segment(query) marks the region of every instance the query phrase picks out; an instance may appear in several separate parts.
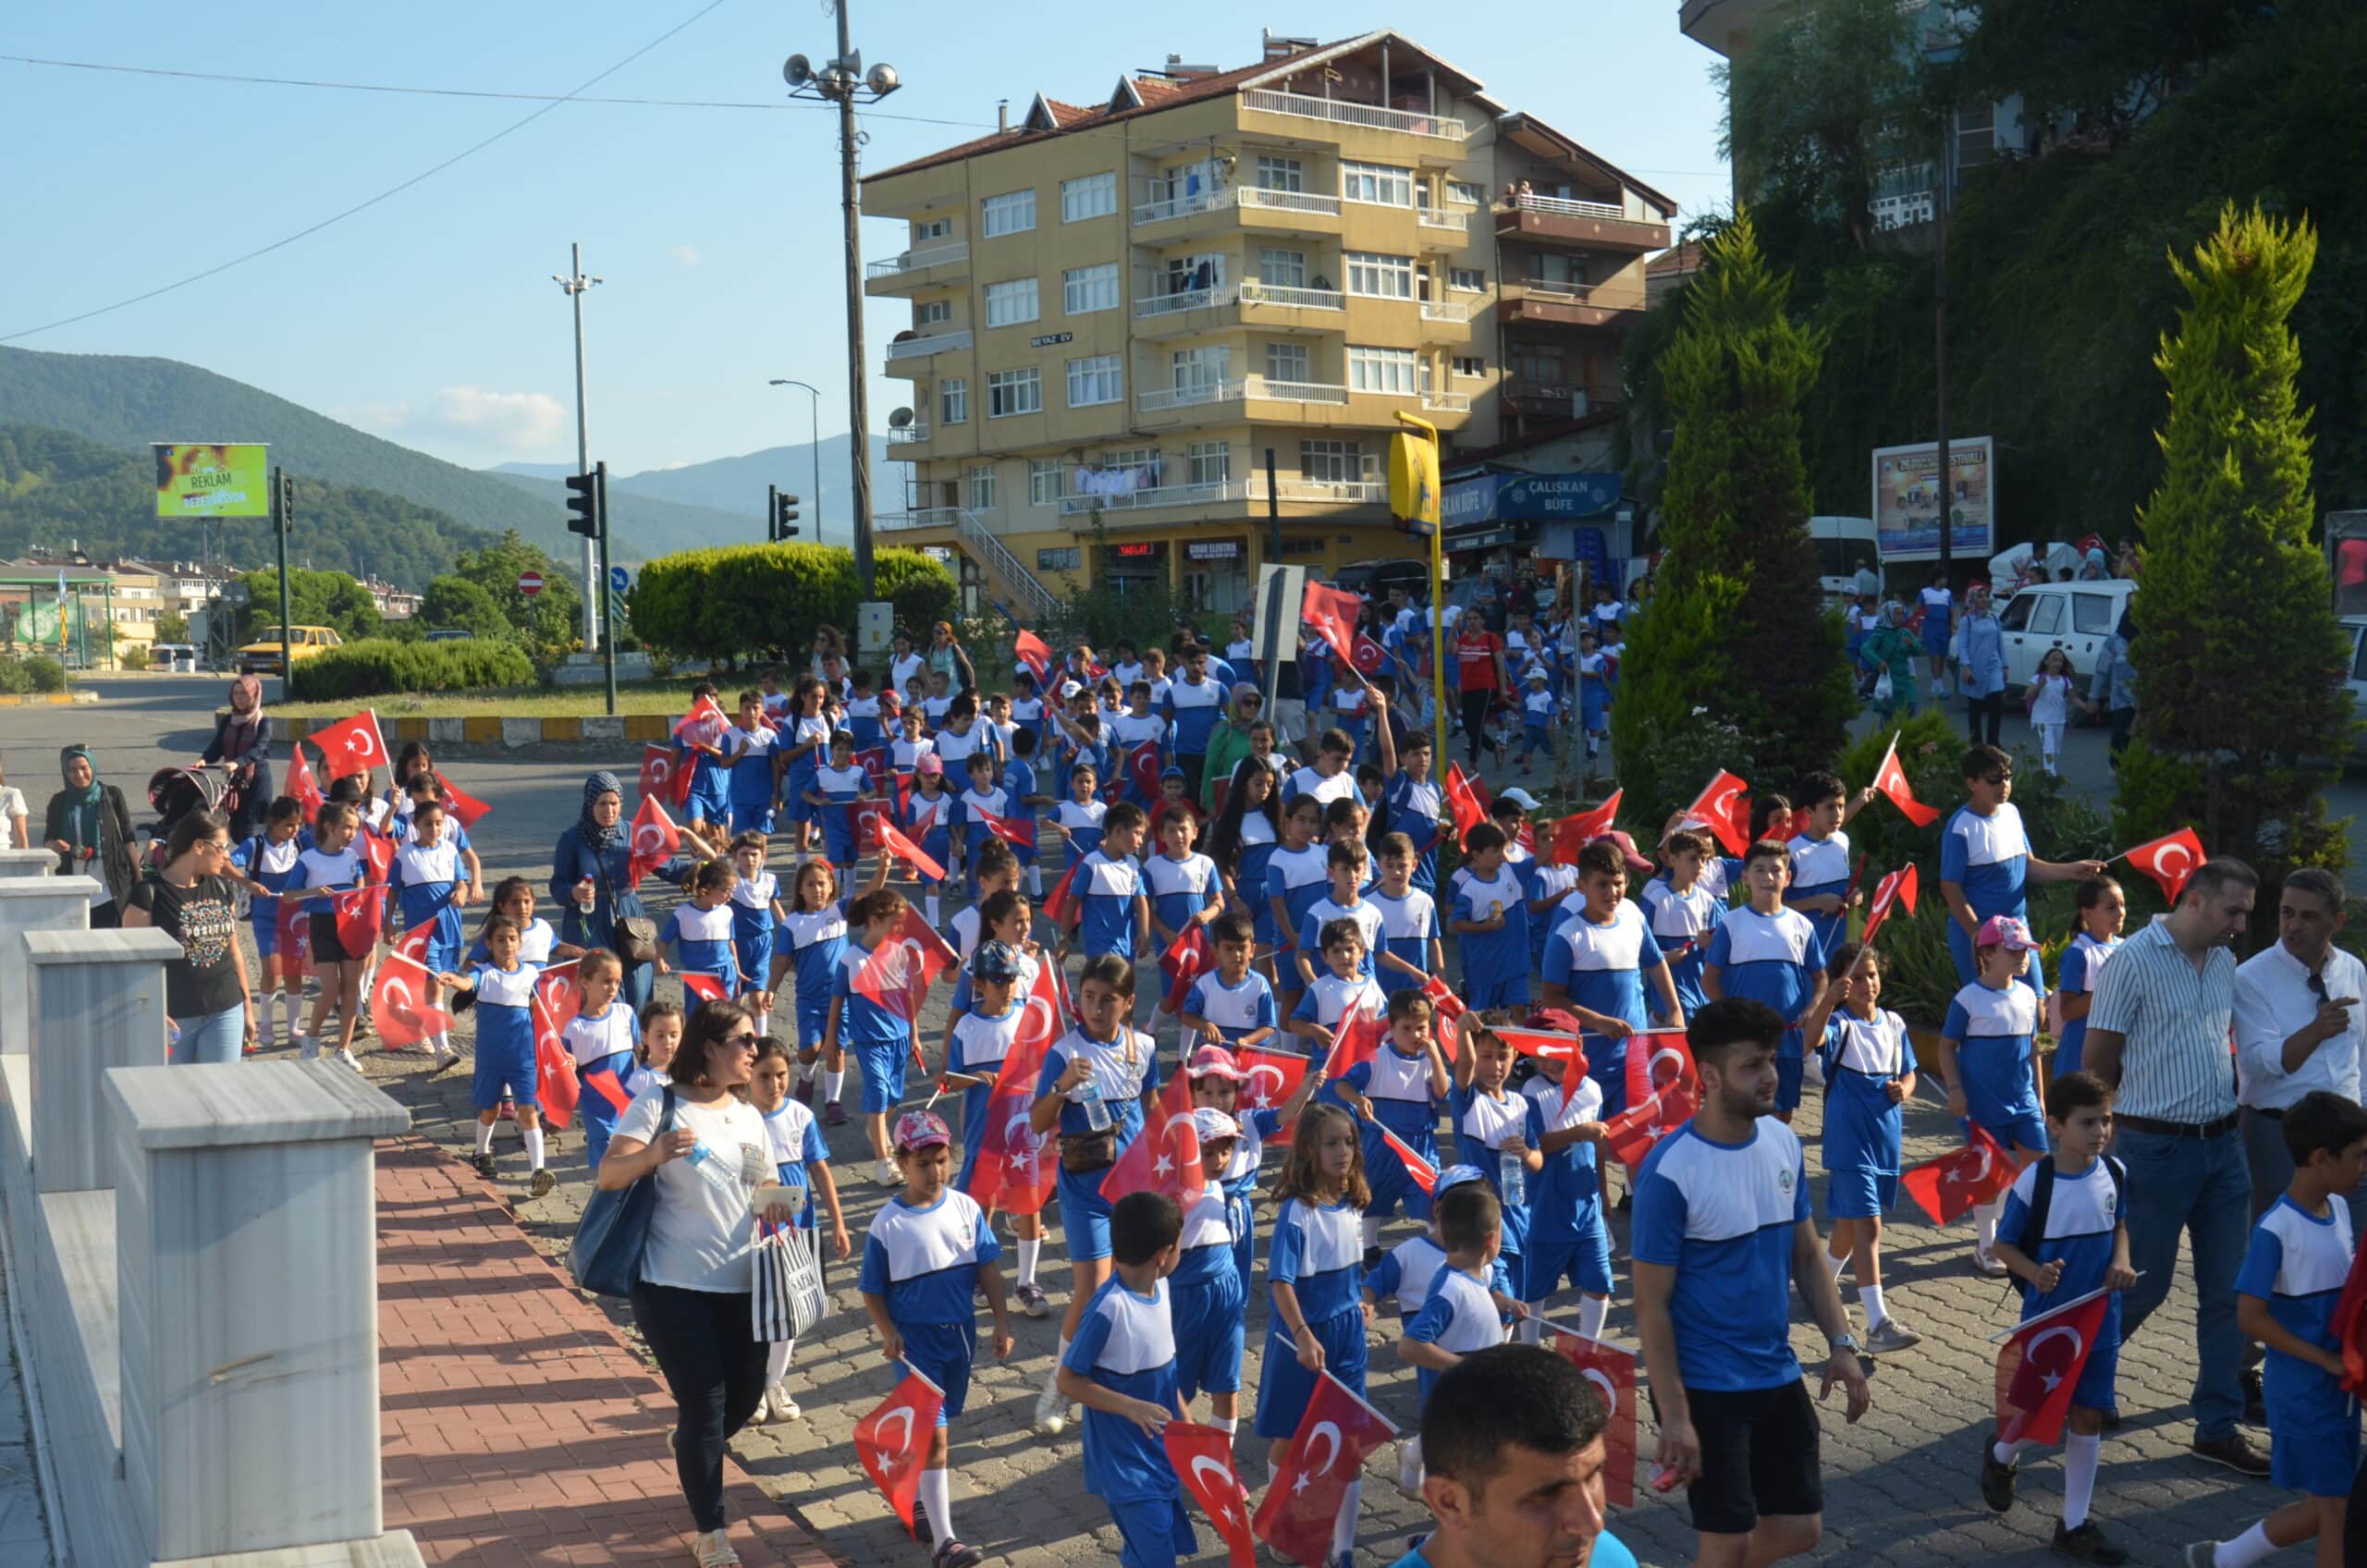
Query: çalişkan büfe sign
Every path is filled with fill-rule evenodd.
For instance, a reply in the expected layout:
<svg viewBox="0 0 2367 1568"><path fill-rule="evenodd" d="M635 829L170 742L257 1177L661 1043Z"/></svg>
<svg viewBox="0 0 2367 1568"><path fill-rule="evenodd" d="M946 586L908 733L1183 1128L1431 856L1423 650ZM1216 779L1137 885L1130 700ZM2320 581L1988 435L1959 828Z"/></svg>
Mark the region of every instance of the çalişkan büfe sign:
<svg viewBox="0 0 2367 1568"><path fill-rule="evenodd" d="M1576 472L1553 474L1497 474L1453 482L1445 486L1441 508L1441 526L1448 529L1499 521L1567 521L1596 516L1610 509L1619 499L1622 483L1617 473Z"/></svg>

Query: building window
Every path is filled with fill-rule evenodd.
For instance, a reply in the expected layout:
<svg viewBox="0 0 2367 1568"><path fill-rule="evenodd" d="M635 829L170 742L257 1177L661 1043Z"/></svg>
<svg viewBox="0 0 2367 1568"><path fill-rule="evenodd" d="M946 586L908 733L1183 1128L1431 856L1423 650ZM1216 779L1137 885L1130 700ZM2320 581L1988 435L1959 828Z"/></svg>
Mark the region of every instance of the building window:
<svg viewBox="0 0 2367 1568"><path fill-rule="evenodd" d="M967 473L968 508L975 511L985 511L993 509L996 504L994 469L988 465L970 467Z"/></svg>
<svg viewBox="0 0 2367 1568"><path fill-rule="evenodd" d="M951 232L951 220L948 218L938 218L915 223L913 227L913 243L917 246L931 240L948 238Z"/></svg>
<svg viewBox="0 0 2367 1568"><path fill-rule="evenodd" d="M1348 484L1361 479L1361 452L1357 443L1339 440L1302 440L1301 445L1301 473L1306 481L1316 484Z"/></svg>
<svg viewBox="0 0 2367 1568"><path fill-rule="evenodd" d="M989 419L1040 412L1042 408L1039 370L1032 368L989 373L987 376L988 407L987 415Z"/></svg>
<svg viewBox="0 0 2367 1568"><path fill-rule="evenodd" d="M1310 379L1309 353L1306 344L1292 342L1269 342L1265 347L1265 374L1270 383L1305 383Z"/></svg>
<svg viewBox="0 0 2367 1568"><path fill-rule="evenodd" d="M1230 443L1222 441L1191 443L1187 449L1188 483L1194 485L1220 485L1230 481Z"/></svg>
<svg viewBox="0 0 2367 1568"><path fill-rule="evenodd" d="M1056 506L1062 495L1062 463L1058 459L1029 459L1029 505L1039 508Z"/></svg>
<svg viewBox="0 0 2367 1568"><path fill-rule="evenodd" d="M1031 230L1036 227L1036 192L1030 189L985 198L982 203L982 236L991 238Z"/></svg>
<svg viewBox="0 0 2367 1568"><path fill-rule="evenodd" d="M948 323L950 318L950 300L920 302L914 306L914 324L917 328Z"/></svg>
<svg viewBox="0 0 2367 1568"><path fill-rule="evenodd" d="M1077 571L1081 566L1081 546L1038 548L1036 567L1039 571Z"/></svg>
<svg viewBox="0 0 2367 1568"><path fill-rule="evenodd" d="M1163 264L1164 294L1219 289L1225 288L1227 257L1222 251L1166 258Z"/></svg>
<svg viewBox="0 0 2367 1568"><path fill-rule="evenodd" d="M1405 168L1343 161L1341 167L1342 197L1347 202L1410 207L1414 205L1414 184L1411 171Z"/></svg>
<svg viewBox="0 0 2367 1568"><path fill-rule="evenodd" d="M1480 378L1486 374L1486 366L1484 358L1478 356L1454 356L1452 361L1452 374L1458 377Z"/></svg>
<svg viewBox="0 0 2367 1568"><path fill-rule="evenodd" d="M1037 279L1031 277L985 285L986 325L989 327L1033 322L1039 318Z"/></svg>
<svg viewBox="0 0 2367 1568"><path fill-rule="evenodd" d="M1413 263L1409 257L1350 251L1343 253L1347 293L1355 296L1404 300L1414 298Z"/></svg>
<svg viewBox="0 0 2367 1568"><path fill-rule="evenodd" d="M1063 274L1064 312L1073 315L1116 309L1120 306L1118 263L1110 263L1065 270Z"/></svg>
<svg viewBox="0 0 2367 1568"><path fill-rule="evenodd" d="M966 379L953 378L941 383L939 388L940 423L949 425L967 423Z"/></svg>
<svg viewBox="0 0 2367 1568"><path fill-rule="evenodd" d="M1449 288L1456 291L1483 292L1487 287L1485 271L1481 269L1455 267L1449 270Z"/></svg>
<svg viewBox="0 0 2367 1568"><path fill-rule="evenodd" d="M1300 288L1306 288L1306 268L1305 251L1269 247L1259 250L1259 281L1269 287Z"/></svg>
<svg viewBox="0 0 2367 1568"><path fill-rule="evenodd" d="M1530 255L1529 281L1534 285L1563 292L1579 292L1585 286L1585 265L1582 258L1551 252L1538 251Z"/></svg>
<svg viewBox="0 0 2367 1568"><path fill-rule="evenodd" d="M1351 391L1391 394L1413 394L1418 389L1417 356L1413 349L1351 346L1348 350L1349 384Z"/></svg>
<svg viewBox="0 0 2367 1568"><path fill-rule="evenodd" d="M1067 364L1068 404L1072 409L1120 402L1123 398L1122 356L1110 354L1070 361Z"/></svg>
<svg viewBox="0 0 2367 1568"><path fill-rule="evenodd" d="M1222 347L1204 347L1172 351L1171 361L1173 389L1181 391L1217 387L1226 380L1229 370L1229 349Z"/></svg>
<svg viewBox="0 0 2367 1568"><path fill-rule="evenodd" d="M1280 191L1304 192L1304 165L1300 159L1260 154L1257 164L1257 184L1259 189Z"/></svg>
<svg viewBox="0 0 2367 1568"><path fill-rule="evenodd" d="M1452 204L1478 206L1485 203L1484 189L1477 183L1449 179L1446 183L1446 200Z"/></svg>
<svg viewBox="0 0 2367 1568"><path fill-rule="evenodd" d="M1067 223L1112 214L1117 210L1115 172L1105 172L1061 181L1062 222Z"/></svg>

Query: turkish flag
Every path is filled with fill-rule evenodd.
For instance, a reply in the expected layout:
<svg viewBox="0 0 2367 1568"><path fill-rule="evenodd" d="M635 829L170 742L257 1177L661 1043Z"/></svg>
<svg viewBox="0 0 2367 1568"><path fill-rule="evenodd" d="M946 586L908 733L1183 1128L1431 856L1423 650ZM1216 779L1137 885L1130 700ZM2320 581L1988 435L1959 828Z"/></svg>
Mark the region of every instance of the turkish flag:
<svg viewBox="0 0 2367 1568"><path fill-rule="evenodd" d="M582 991L578 977L578 961L570 960L545 967L534 986L534 994L549 1013L554 1030L562 1031L581 1011Z"/></svg>
<svg viewBox="0 0 2367 1568"><path fill-rule="evenodd" d="M1468 1011L1467 1007L1448 986L1442 978L1432 976L1425 982L1422 994L1432 1002L1434 1031L1449 1061L1456 1060L1459 1046L1459 1022Z"/></svg>
<svg viewBox="0 0 2367 1568"><path fill-rule="evenodd" d="M1083 863L1081 859L1071 864L1043 902L1042 914L1056 929L1064 928L1072 913L1081 901L1073 890L1073 885L1079 869Z"/></svg>
<svg viewBox="0 0 2367 1568"><path fill-rule="evenodd" d="M723 734L730 727L730 720L712 697L702 696L671 729L675 738L689 746L713 748L718 746Z"/></svg>
<svg viewBox="0 0 2367 1568"><path fill-rule="evenodd" d="M691 768L678 765L677 753L668 746L653 744L645 746L640 775L640 790L644 800L654 799L670 802L678 807L687 800L691 780Z"/></svg>
<svg viewBox="0 0 2367 1568"><path fill-rule="evenodd" d="M1360 631L1354 634L1350 654L1343 662L1368 679L1380 673L1387 660L1387 652L1381 643Z"/></svg>
<svg viewBox="0 0 2367 1568"><path fill-rule="evenodd" d="M885 1011L907 1023L916 1019L928 987L941 972L959 965L959 955L926 920L918 909L908 905L901 922L889 938L866 957L857 970L852 989Z"/></svg>
<svg viewBox="0 0 2367 1568"><path fill-rule="evenodd" d="M1604 1437L1607 1453L1603 1469L1608 1504L1623 1507L1633 1505L1637 1429L1635 1353L1602 1341L1591 1339L1549 1323L1551 1351L1575 1364L1606 1403L1608 1417Z"/></svg>
<svg viewBox="0 0 2367 1568"><path fill-rule="evenodd" d="M889 751L884 745L856 751L853 761L865 772L868 791L884 796L888 791L891 776L891 763Z"/></svg>
<svg viewBox="0 0 2367 1568"><path fill-rule="evenodd" d="M1230 1568L1256 1568L1255 1540L1250 1531L1247 1492L1232 1465L1233 1433L1186 1421L1170 1421L1161 1431L1162 1442L1178 1478L1225 1542Z"/></svg>
<svg viewBox="0 0 2367 1568"><path fill-rule="evenodd" d="M534 1040L538 1102L544 1121L562 1131L573 1118L579 1100L579 1087L571 1051L564 1044L563 1030L580 1004L580 992L572 978L573 961L558 968L567 972L564 979L558 979L558 971L548 971L538 980L530 1001ZM555 998L569 1010L561 1017L553 1003Z"/></svg>
<svg viewBox="0 0 2367 1568"><path fill-rule="evenodd" d="M1450 763L1445 778L1444 790L1450 807L1458 847L1473 827L1487 820L1487 806L1475 779L1465 774L1459 764Z"/></svg>
<svg viewBox="0 0 2367 1568"><path fill-rule="evenodd" d="M702 974L685 971L679 974L684 991L690 996L700 999L721 1001L730 999L726 986L715 977Z"/></svg>
<svg viewBox="0 0 2367 1568"><path fill-rule="evenodd" d="M1335 1024L1334 1043L1326 1070L1327 1078L1337 1081L1358 1064L1372 1060L1387 1033L1384 1006L1378 987L1369 984L1351 1000Z"/></svg>
<svg viewBox="0 0 2367 1568"><path fill-rule="evenodd" d="M1113 1204L1124 1195L1140 1191L1161 1192L1186 1205L1206 1188L1198 1136L1193 1123L1188 1075L1178 1072L1146 1109L1142 1129L1104 1174L1099 1190L1104 1202Z"/></svg>
<svg viewBox="0 0 2367 1568"><path fill-rule="evenodd" d="M1375 1118L1368 1123L1378 1132L1384 1142L1398 1158L1409 1175L1427 1195L1433 1192L1439 1172L1435 1165L1423 1158Z"/></svg>
<svg viewBox="0 0 2367 1568"><path fill-rule="evenodd" d="M1972 1126L1965 1147L1905 1170L1899 1184L1935 1225L1952 1224L1976 1207L2003 1195L2012 1185L2018 1172L2009 1154L1979 1126Z"/></svg>
<svg viewBox="0 0 2367 1568"><path fill-rule="evenodd" d="M1239 1092L1238 1104L1243 1110L1278 1110L1299 1091L1312 1059L1293 1052L1250 1046L1235 1051L1236 1061L1245 1075ZM1292 1136L1295 1121L1278 1129L1275 1141L1286 1143Z"/></svg>
<svg viewBox="0 0 2367 1568"><path fill-rule="evenodd" d="M1273 1470L1271 1483L1253 1522L1253 1532L1280 1556L1308 1568L1324 1568L1329 1560L1333 1526L1348 1485L1360 1479L1367 1457L1398 1433L1396 1427L1327 1370L1321 1372L1294 1434Z"/></svg>
<svg viewBox="0 0 2367 1568"><path fill-rule="evenodd" d="M2192 827L2185 827L2126 851L2122 857L2156 882L2175 905L2188 878L2207 858L2203 846Z"/></svg>
<svg viewBox="0 0 2367 1568"><path fill-rule="evenodd" d="M428 1005L424 998L435 978L424 966L396 952L381 961L369 999L372 1023L383 1046L396 1047L418 1045L433 1034L450 1029L451 1014Z"/></svg>
<svg viewBox="0 0 2367 1568"><path fill-rule="evenodd" d="M1723 768L1686 810L1686 815L1701 820L1731 855L1743 855L1748 848L1749 833L1748 808L1743 797L1749 787L1746 781Z"/></svg>
<svg viewBox="0 0 2367 1568"><path fill-rule="evenodd" d="M1362 609L1361 599L1353 592L1333 588L1310 581L1305 586L1302 619L1308 628L1318 633L1337 655L1345 655L1354 648L1356 624Z"/></svg>
<svg viewBox="0 0 2367 1568"><path fill-rule="evenodd" d="M889 1397L855 1424L854 1439L861 1464L910 1532L914 1527L914 1510L922 1467L932 1443L937 1416L944 1403L943 1390L918 1371L908 1369Z"/></svg>
<svg viewBox="0 0 2367 1568"><path fill-rule="evenodd" d="M2354 1395L2367 1390L2367 1246L2357 1249L2329 1323L2338 1343L2345 1366L2340 1386Z"/></svg>
<svg viewBox="0 0 2367 1568"><path fill-rule="evenodd" d="M975 813L991 835L1017 847L1033 850L1037 847L1036 819L1001 815L980 809Z"/></svg>
<svg viewBox="0 0 2367 1568"><path fill-rule="evenodd" d="M1615 790L1600 806L1557 820L1551 827L1548 859L1551 864L1576 864L1579 850L1612 828L1625 790Z"/></svg>
<svg viewBox="0 0 2367 1568"><path fill-rule="evenodd" d="M415 964L424 967L428 947L433 937L434 922L426 922L410 931L392 943L393 952Z"/></svg>
<svg viewBox="0 0 2367 1568"><path fill-rule="evenodd" d="M631 823L627 882L630 888L678 853L681 843L679 830L656 798L645 794Z"/></svg>
<svg viewBox="0 0 2367 1568"><path fill-rule="evenodd" d="M289 973L291 963L296 971L308 970L312 963L309 913L304 910L302 898L292 892L279 897L276 917L276 949L284 973Z"/></svg>
<svg viewBox="0 0 2367 1568"><path fill-rule="evenodd" d="M331 894L339 943L350 956L367 958L383 936L386 889L382 887L366 887Z"/></svg>
<svg viewBox="0 0 2367 1568"><path fill-rule="evenodd" d="M382 884L387 880L397 849L392 839L364 826L359 831L356 843L369 868L369 880Z"/></svg>
<svg viewBox="0 0 2367 1568"><path fill-rule="evenodd" d="M2023 1322L2000 1348L1995 1371L1995 1403L1999 1440L2010 1443L2026 1440L2047 1444L2057 1443L2074 1393L2110 1304L2108 1292L2101 1290Z"/></svg>
<svg viewBox="0 0 2367 1568"><path fill-rule="evenodd" d="M1879 927L1889 915L1895 904L1902 906L1909 915L1915 912L1919 889L1919 876L1916 866L1911 864L1884 876L1879 882L1870 907L1866 923L1860 940L1864 944L1870 944Z"/></svg>
<svg viewBox="0 0 2367 1568"><path fill-rule="evenodd" d="M315 818L326 800L300 745L290 745L291 755L288 777L288 792L300 802L305 821L310 822Z"/></svg>
<svg viewBox="0 0 2367 1568"><path fill-rule="evenodd" d="M1878 792L1885 796L1918 827L1928 826L1941 815L1939 810L1922 803L1918 800L1896 755L1897 736L1895 733L1871 785Z"/></svg>
<svg viewBox="0 0 2367 1568"><path fill-rule="evenodd" d="M1137 796L1141 803L1147 806L1160 798L1160 754L1159 745L1153 741L1144 741L1130 749L1125 765L1126 784Z"/></svg>
<svg viewBox="0 0 2367 1568"><path fill-rule="evenodd" d="M1206 926L1195 921L1186 926L1161 958L1161 969L1171 978L1162 1005L1170 1013L1180 1013L1184 999L1196 979L1208 969L1210 954L1209 941Z"/></svg>
<svg viewBox="0 0 2367 1568"><path fill-rule="evenodd" d="M1057 1140L1033 1131L1028 1116L1049 1047L1062 1034L1065 1018L1061 971L1055 963L1039 964L1011 1047L997 1072L997 1081L986 1109L986 1123L969 1188L970 1195L984 1207L1026 1216L1039 1213L1054 1188L1058 1170Z"/></svg>
<svg viewBox="0 0 2367 1568"><path fill-rule="evenodd" d="M910 863L918 875L931 881L943 882L947 875L944 866L922 851L915 843L894 827L875 807L871 819L877 842L883 852L890 852Z"/></svg>
<svg viewBox="0 0 2367 1568"><path fill-rule="evenodd" d="M310 734L308 739L323 753L326 776L333 780L390 764L374 710L365 710Z"/></svg>
<svg viewBox="0 0 2367 1568"><path fill-rule="evenodd" d="M1700 1083L1682 1030L1650 1031L1632 1038L1626 1056L1628 1109L1606 1122L1605 1145L1614 1157L1633 1170L1660 1140L1681 1127L1699 1109Z"/></svg>
<svg viewBox="0 0 2367 1568"><path fill-rule="evenodd" d="M476 823L492 809L488 804L462 791L438 771L434 776L443 794L447 809L464 830L472 828Z"/></svg>
<svg viewBox="0 0 2367 1568"><path fill-rule="evenodd" d="M1031 631L1021 629L1016 635L1014 648L1016 658L1034 677L1039 692L1046 691L1049 684L1049 674L1053 661L1052 650L1042 639Z"/></svg>

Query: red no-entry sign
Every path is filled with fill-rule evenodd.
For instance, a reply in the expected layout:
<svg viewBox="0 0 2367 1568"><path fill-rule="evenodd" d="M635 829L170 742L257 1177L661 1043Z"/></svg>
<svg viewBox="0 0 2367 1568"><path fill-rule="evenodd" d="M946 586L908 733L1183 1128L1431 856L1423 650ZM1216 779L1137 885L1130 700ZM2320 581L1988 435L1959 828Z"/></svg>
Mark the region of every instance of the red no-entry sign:
<svg viewBox="0 0 2367 1568"><path fill-rule="evenodd" d="M544 579L540 572L529 570L521 573L517 581L518 591L522 594L530 597L539 594L544 588Z"/></svg>

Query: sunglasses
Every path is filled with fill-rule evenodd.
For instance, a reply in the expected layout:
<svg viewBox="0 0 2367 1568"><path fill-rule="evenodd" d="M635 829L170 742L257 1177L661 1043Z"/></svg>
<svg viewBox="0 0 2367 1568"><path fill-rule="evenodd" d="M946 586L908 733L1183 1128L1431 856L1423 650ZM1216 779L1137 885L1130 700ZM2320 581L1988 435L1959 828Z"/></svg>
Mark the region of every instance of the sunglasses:
<svg viewBox="0 0 2367 1568"><path fill-rule="evenodd" d="M759 1036L752 1031L733 1034L726 1037L723 1043L732 1047L752 1050L756 1047Z"/></svg>

